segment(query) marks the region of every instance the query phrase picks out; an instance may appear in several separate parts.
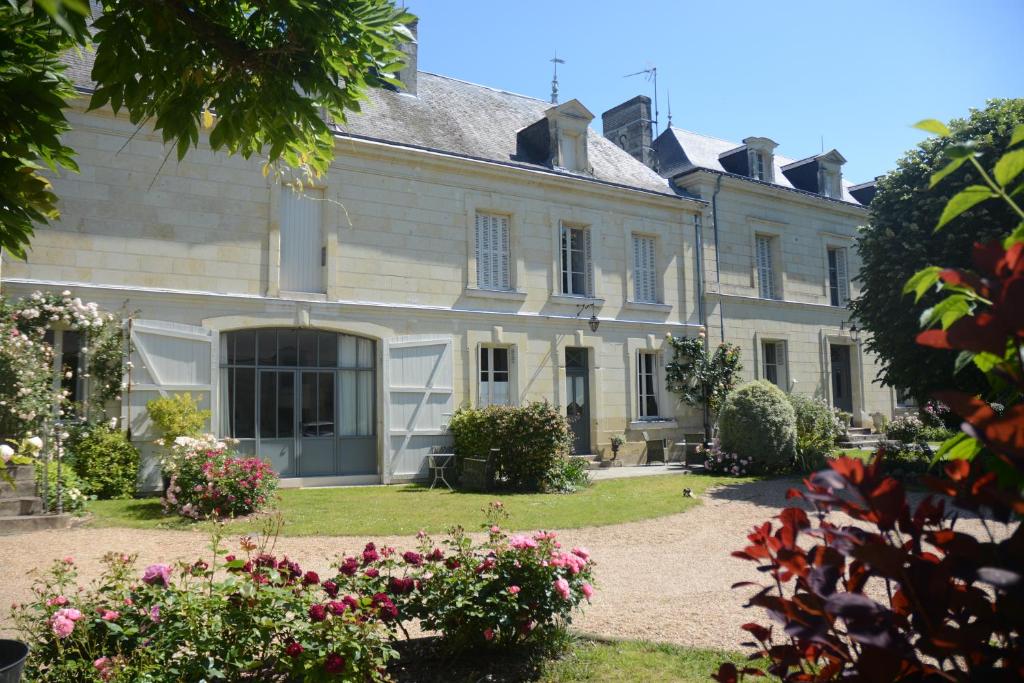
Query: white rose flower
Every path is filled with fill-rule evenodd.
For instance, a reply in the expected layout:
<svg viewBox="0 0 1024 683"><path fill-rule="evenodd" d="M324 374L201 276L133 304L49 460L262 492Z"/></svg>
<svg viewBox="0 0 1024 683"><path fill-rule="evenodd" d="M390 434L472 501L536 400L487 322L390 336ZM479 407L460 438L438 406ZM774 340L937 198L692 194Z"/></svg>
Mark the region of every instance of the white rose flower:
<svg viewBox="0 0 1024 683"><path fill-rule="evenodd" d="M40 450L43 446L43 442L41 438L37 436L34 436L26 439L26 444L30 446L35 450Z"/></svg>
<svg viewBox="0 0 1024 683"><path fill-rule="evenodd" d="M0 457L6 462L10 460L13 456L15 452L13 448L5 443L0 446Z"/></svg>

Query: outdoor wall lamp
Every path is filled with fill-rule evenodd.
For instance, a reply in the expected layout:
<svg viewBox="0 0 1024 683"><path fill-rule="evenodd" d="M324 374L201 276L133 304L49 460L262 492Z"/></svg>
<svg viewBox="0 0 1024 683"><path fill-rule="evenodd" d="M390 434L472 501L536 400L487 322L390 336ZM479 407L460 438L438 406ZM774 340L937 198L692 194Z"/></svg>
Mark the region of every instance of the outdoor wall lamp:
<svg viewBox="0 0 1024 683"><path fill-rule="evenodd" d="M596 305L592 303L578 305L577 309L576 318L580 318L583 313L588 309L590 309L592 314L588 321L588 325L591 331L596 333L600 323L596 315Z"/></svg>
<svg viewBox="0 0 1024 683"><path fill-rule="evenodd" d="M857 326L855 321L850 327L848 331L851 339L855 343L859 342L860 330ZM840 326L840 331L846 330L846 321L841 321Z"/></svg>

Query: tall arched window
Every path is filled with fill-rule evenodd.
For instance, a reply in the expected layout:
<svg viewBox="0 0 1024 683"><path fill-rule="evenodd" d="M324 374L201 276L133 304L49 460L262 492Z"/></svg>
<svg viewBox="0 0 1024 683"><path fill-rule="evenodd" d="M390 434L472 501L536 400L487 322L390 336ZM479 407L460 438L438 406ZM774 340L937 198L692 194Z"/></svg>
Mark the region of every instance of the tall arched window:
<svg viewBox="0 0 1024 683"><path fill-rule="evenodd" d="M377 472L375 426L376 352L374 340L340 333L303 329L271 328L230 332L222 335L221 395L222 435L240 440L239 449L267 458L282 476L319 476L373 474Z"/></svg>

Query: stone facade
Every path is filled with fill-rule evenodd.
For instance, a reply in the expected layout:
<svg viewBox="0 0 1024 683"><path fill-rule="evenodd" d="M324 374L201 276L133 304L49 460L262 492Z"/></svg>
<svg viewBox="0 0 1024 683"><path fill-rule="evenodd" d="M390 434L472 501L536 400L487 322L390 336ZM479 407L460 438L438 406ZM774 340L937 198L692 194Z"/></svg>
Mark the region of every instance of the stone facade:
<svg viewBox="0 0 1024 683"><path fill-rule="evenodd" d="M198 326L221 335L231 330L273 327L332 330L372 338L377 344L376 430L380 464L377 479L398 480L426 472L388 472L384 341L415 335L450 335L453 340L453 406L477 403L480 345L497 345L510 349L512 401L547 400L562 406L566 401L565 348L586 348L590 402L589 451L605 454L612 434L625 433L629 442L619 457L629 463L644 457L643 435L674 440L699 428L700 415L682 409L659 387L664 420L640 423L638 417L637 352L661 350L666 333L691 334L698 329L695 218L705 207L701 201L466 159L367 140L339 139L336 159L323 183L324 293L281 292L280 184L262 176L260 162L214 153L201 146L180 163L163 163L166 149L151 130L133 135L134 126L105 112L72 112L67 144L78 151L81 172L53 179L61 203L62 219L37 231L26 262L4 259L4 294L17 297L38 289L67 289L108 309L125 309L141 319ZM479 210L509 217L512 291L488 291L475 288L475 215ZM559 289L559 226L565 222L591 229L595 291L589 298L563 296ZM632 302L632 236L635 232L656 239L659 304ZM225 420L215 378L208 398L217 430ZM592 309L578 316L580 304L593 304L600 326L596 334L586 325ZM140 426L132 437L144 444L156 436ZM145 469L149 485L158 479L151 457ZM225 362L214 341L212 368Z"/></svg>

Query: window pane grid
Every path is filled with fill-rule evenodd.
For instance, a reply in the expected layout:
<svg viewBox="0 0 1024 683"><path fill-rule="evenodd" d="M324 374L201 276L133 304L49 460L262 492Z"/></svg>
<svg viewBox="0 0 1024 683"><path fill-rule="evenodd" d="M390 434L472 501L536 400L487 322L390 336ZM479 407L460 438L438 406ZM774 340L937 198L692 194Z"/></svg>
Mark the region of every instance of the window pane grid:
<svg viewBox="0 0 1024 683"><path fill-rule="evenodd" d="M592 274L591 241L590 231L584 228L578 228L562 225L560 242L561 248L562 294L578 296L592 296Z"/></svg>
<svg viewBox="0 0 1024 683"><path fill-rule="evenodd" d="M510 376L509 349L502 347L481 346L479 357L480 376L479 381L479 406L484 407L490 405L507 405L510 400Z"/></svg>
<svg viewBox="0 0 1024 683"><path fill-rule="evenodd" d="M656 353L639 351L637 361L638 414L641 419L646 419L659 417L657 382L657 358Z"/></svg>

